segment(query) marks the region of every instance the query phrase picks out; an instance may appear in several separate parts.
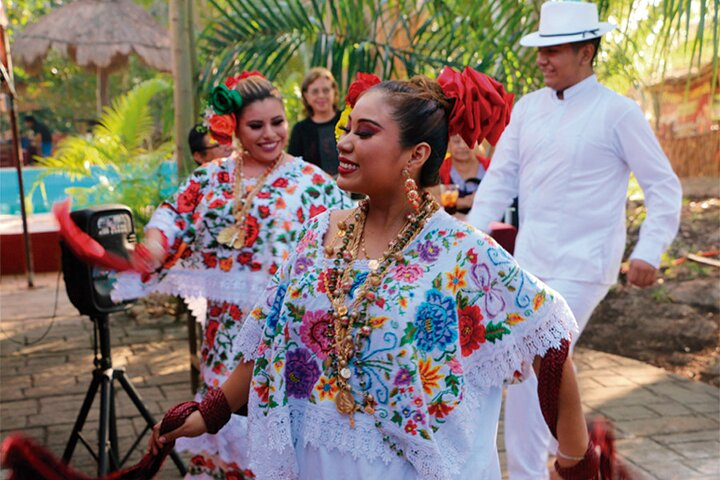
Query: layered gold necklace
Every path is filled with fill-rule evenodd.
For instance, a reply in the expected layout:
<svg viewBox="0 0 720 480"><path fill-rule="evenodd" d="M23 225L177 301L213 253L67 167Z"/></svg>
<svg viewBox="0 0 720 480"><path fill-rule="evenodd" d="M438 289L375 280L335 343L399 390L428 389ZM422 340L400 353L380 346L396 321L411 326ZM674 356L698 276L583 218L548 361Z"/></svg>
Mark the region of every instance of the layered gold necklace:
<svg viewBox="0 0 720 480"><path fill-rule="evenodd" d="M252 206L253 200L257 194L261 190L269 176L273 173L284 157L284 151L280 154L265 171L262 175L257 178L255 185L246 190L244 171L244 154L240 154L235 167L235 182L233 216L236 222L222 229L217 237L217 241L221 244L236 249L244 248L247 235L247 217Z"/></svg>
<svg viewBox="0 0 720 480"><path fill-rule="evenodd" d="M371 317L367 314L369 306L377 299L377 290L390 266L403 261L403 251L423 229L428 219L438 210L439 206L428 192L424 192L421 206L417 213L409 214L397 237L389 243L387 248L379 259L368 259L369 272L362 284L357 287L354 301L348 307L347 299L352 289L356 271L353 267L364 242L363 237L369 204L364 200L345 220L338 223L336 239L325 248L326 257L334 262L325 276L326 292L331 304L332 321L328 334L333 343L330 357L339 389L335 401L338 412L349 416L350 427L354 428L354 413L360 411L374 416L377 403L368 390L367 377L363 368L363 363L357 356L362 351L364 342L372 332ZM358 375L359 392L354 391L350 381L353 375L353 365ZM356 400L355 392L363 397L361 401ZM376 418L375 425L380 429L380 422Z"/></svg>

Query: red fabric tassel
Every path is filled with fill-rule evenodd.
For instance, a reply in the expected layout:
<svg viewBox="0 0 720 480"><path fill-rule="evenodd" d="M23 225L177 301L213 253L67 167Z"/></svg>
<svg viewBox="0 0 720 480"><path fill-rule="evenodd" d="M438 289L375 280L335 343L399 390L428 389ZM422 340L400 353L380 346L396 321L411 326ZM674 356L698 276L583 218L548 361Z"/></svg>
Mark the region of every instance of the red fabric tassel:
<svg viewBox="0 0 720 480"><path fill-rule="evenodd" d="M617 460L614 442L615 438L612 425L607 419L597 418L590 423L588 430L591 437L584 458L574 466L565 468L561 467L555 461L555 469L564 480L631 480L631 476L624 466ZM562 340L559 348L548 350L541 360L540 370L538 378L538 395L543 416L553 436L557 438L556 428L558 419L558 401L563 370L569 351L569 340Z"/></svg>
<svg viewBox="0 0 720 480"><path fill-rule="evenodd" d="M108 269L119 271L131 270L133 268L130 261L122 257L109 252L99 243L80 229L70 217L70 209L71 201L69 198L64 201L56 203L53 207L53 212L58 222L60 228L59 233L63 240L73 253L76 256L82 261L86 263Z"/></svg>
<svg viewBox="0 0 720 480"><path fill-rule="evenodd" d="M52 453L32 440L20 434L14 434L7 437L0 447L0 460L2 467L11 470L6 480L90 480L94 478L76 471L56 458ZM167 444L157 456L147 453L139 463L129 468L103 476L98 480L142 480L154 477L173 448L173 444ZM160 428L161 434L167 433L180 427L188 416L199 407L196 402L185 402L170 409L163 418Z"/></svg>

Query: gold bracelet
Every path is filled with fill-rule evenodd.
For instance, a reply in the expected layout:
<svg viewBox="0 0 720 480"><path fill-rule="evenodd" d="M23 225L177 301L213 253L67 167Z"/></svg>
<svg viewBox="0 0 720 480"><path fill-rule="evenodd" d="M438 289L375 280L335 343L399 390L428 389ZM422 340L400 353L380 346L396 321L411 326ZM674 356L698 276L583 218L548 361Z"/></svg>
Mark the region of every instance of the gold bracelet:
<svg viewBox="0 0 720 480"><path fill-rule="evenodd" d="M586 455L580 456L575 456L567 455L562 452L558 448L556 452L556 456L563 459L572 461L576 461L578 462L584 459Z"/></svg>

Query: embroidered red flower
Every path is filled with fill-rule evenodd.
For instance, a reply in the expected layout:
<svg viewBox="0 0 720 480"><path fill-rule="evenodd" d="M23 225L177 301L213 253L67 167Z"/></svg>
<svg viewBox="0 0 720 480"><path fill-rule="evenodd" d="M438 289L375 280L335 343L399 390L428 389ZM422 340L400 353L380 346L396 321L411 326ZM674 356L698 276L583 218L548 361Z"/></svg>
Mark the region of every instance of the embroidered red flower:
<svg viewBox="0 0 720 480"><path fill-rule="evenodd" d="M459 310L459 323L461 351L463 356L468 356L480 347L480 345L486 341L485 336L485 327L481 322L483 318L480 308L476 305L472 305Z"/></svg>
<svg viewBox="0 0 720 480"><path fill-rule="evenodd" d="M430 404L428 408L429 414L434 416L439 419L447 416L453 409L453 407L441 401L437 401Z"/></svg>
<svg viewBox="0 0 720 480"><path fill-rule="evenodd" d="M261 191L257 193L256 198L263 199L271 198L270 197L270 192L266 191Z"/></svg>
<svg viewBox="0 0 720 480"><path fill-rule="evenodd" d="M373 86L381 82L377 75L359 72L358 71L355 82L354 80L349 87L345 102L352 107L354 107L359 95Z"/></svg>
<svg viewBox="0 0 720 480"><path fill-rule="evenodd" d="M185 220L181 219L177 219L179 220L176 220L175 224L180 230L184 230L185 229L187 224Z"/></svg>
<svg viewBox="0 0 720 480"><path fill-rule="evenodd" d="M204 467L206 464L204 457L201 455L196 455L191 458L190 463L199 467Z"/></svg>
<svg viewBox="0 0 720 480"><path fill-rule="evenodd" d="M254 216L247 214L245 221L245 247L249 248L253 246L257 240L259 235L259 227L258 220Z"/></svg>
<svg viewBox="0 0 720 480"><path fill-rule="evenodd" d="M210 309L207 315L211 318L215 318L219 317L222 313L222 311L223 311L221 307L217 305L213 305Z"/></svg>
<svg viewBox="0 0 720 480"><path fill-rule="evenodd" d="M305 219L304 213L302 207L300 207L299 209L298 207L296 214L299 223L304 223Z"/></svg>
<svg viewBox="0 0 720 480"><path fill-rule="evenodd" d="M325 180L322 175L318 174L314 174L312 178L312 183L317 185L321 184L325 182Z"/></svg>
<svg viewBox="0 0 720 480"><path fill-rule="evenodd" d="M253 387L256 392L262 403L266 403L269 401L269 397L270 389L269 382L267 382L254 387Z"/></svg>
<svg viewBox="0 0 720 480"><path fill-rule="evenodd" d="M270 210L268 206L259 206L258 209L260 218L267 218L270 214Z"/></svg>
<svg viewBox="0 0 720 480"><path fill-rule="evenodd" d="M222 363L218 362L212 367L212 371L216 374L220 374L224 371L224 367Z"/></svg>
<svg viewBox="0 0 720 480"><path fill-rule="evenodd" d="M227 202L223 199L217 199L210 203L211 204L207 207L210 209L216 209L224 207L226 203Z"/></svg>
<svg viewBox="0 0 720 480"><path fill-rule="evenodd" d="M223 195L226 199L230 199L234 197L234 193L231 191L222 191Z"/></svg>
<svg viewBox="0 0 720 480"><path fill-rule="evenodd" d="M247 265L251 263L253 257L253 253L248 251L247 251L240 253L237 258L237 261L242 265Z"/></svg>
<svg viewBox="0 0 720 480"><path fill-rule="evenodd" d="M179 194L177 202L178 206L177 207L178 213L188 213L194 209L202 197L200 193L200 184L196 181L190 181L189 185L183 192Z"/></svg>
<svg viewBox="0 0 720 480"><path fill-rule="evenodd" d="M208 347L211 351L213 349L215 340L219 324L217 321L208 321L207 324L205 334L205 342Z"/></svg>
<svg viewBox="0 0 720 480"><path fill-rule="evenodd" d="M310 218L312 218L321 213L326 211L327 209L325 206L321 205L317 206L315 205L311 205L310 207L309 214Z"/></svg>
<svg viewBox="0 0 720 480"><path fill-rule="evenodd" d="M273 187L279 188L283 188L287 187L289 183L287 179L283 177L280 177L275 180L272 184Z"/></svg>
<svg viewBox="0 0 720 480"><path fill-rule="evenodd" d="M204 252L202 253L203 261L204 265L208 268L215 268L217 265L217 258L214 252Z"/></svg>
<svg viewBox="0 0 720 480"><path fill-rule="evenodd" d="M278 266L276 263L273 263L268 270L269 274L274 275L277 271L279 267Z"/></svg>
<svg viewBox="0 0 720 480"><path fill-rule="evenodd" d="M251 267L251 271L258 271L262 269L262 264L259 262L252 262Z"/></svg>
<svg viewBox="0 0 720 480"><path fill-rule="evenodd" d="M236 129L236 120L234 114L227 114L225 115L213 115L209 120L209 130L213 139L219 143L224 145L228 145L232 143L232 137Z"/></svg>
<svg viewBox="0 0 720 480"><path fill-rule="evenodd" d="M217 178L219 183L227 183L230 181L230 177L229 172L225 171L223 171L218 173Z"/></svg>
<svg viewBox="0 0 720 480"><path fill-rule="evenodd" d="M242 315L242 311L241 310L238 306L234 304L230 306L229 313L233 320L237 321L241 320Z"/></svg>

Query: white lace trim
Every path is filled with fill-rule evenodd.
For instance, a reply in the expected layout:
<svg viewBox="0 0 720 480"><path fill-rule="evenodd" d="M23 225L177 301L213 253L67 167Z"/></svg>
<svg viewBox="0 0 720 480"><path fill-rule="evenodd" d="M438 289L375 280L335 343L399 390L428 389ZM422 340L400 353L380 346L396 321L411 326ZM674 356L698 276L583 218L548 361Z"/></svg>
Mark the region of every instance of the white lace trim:
<svg viewBox="0 0 720 480"><path fill-rule="evenodd" d="M516 371L521 371L525 365L531 364L536 356L542 356L549 348L558 348L562 339L569 339L571 333L577 332L578 328L572 313L564 300L557 296L554 301L545 305L542 317L536 311L537 318L531 330L520 332L514 329L511 335L513 341L494 345L492 349L492 355L475 355L464 360L465 370L465 377L476 386L482 388L502 385L505 381L511 378Z"/></svg>
<svg viewBox="0 0 720 480"><path fill-rule="evenodd" d="M264 323L257 320L252 315L248 315L241 331L235 338L233 347L235 352L242 355L245 361L255 360L258 356L257 351L260 343L263 337L264 329Z"/></svg>
<svg viewBox="0 0 720 480"><path fill-rule="evenodd" d="M399 458L382 440L383 435L374 425L374 419L365 415L356 415L354 428L350 431L347 417L341 416L333 410L312 405L301 406L291 402L290 406L274 408L266 415L253 404L250 411L249 428L251 466L258 478L277 480L298 477L295 449L309 446L328 451L335 450L356 460L360 458L370 462L380 460L386 465ZM390 435L393 441L400 444L408 461L413 465L420 479L455 479L460 473L463 465L473 453L470 448L474 439L473 420L479 404L480 394L473 394L464 400L448 419L454 425L445 425L434 433L434 441L420 440L408 444L409 437L402 433L390 431L395 427L384 422L385 434Z"/></svg>
<svg viewBox="0 0 720 480"><path fill-rule="evenodd" d="M132 272L124 272L117 274L115 283L111 294L113 301L118 302L124 300L141 298L151 293L161 293L186 297L203 297L212 301L233 303L242 308L251 308L264 291L268 280L267 274L261 271L256 277L244 272L236 274L212 271L189 270L173 268L159 281L152 279L146 283L142 282L138 273Z"/></svg>

